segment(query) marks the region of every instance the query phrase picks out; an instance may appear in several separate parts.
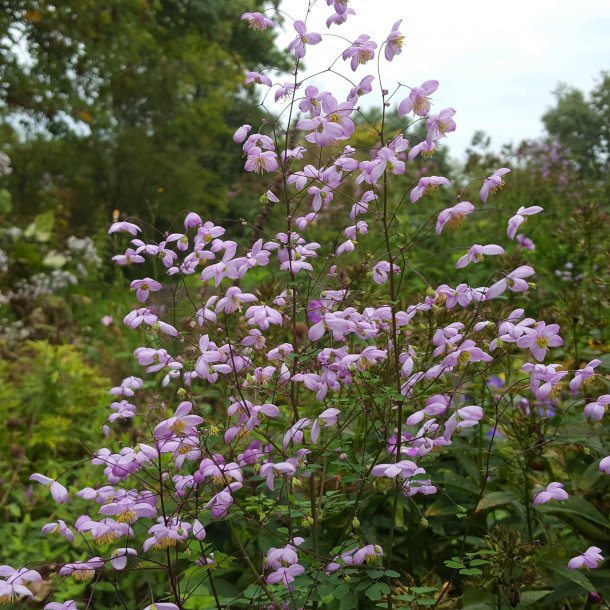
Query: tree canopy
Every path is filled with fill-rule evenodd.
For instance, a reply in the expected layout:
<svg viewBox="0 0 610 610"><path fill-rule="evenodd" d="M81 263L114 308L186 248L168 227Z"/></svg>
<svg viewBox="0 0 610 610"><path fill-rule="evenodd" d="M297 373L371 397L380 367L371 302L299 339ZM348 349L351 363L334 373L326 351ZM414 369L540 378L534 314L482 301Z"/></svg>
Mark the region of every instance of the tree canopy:
<svg viewBox="0 0 610 610"><path fill-rule="evenodd" d="M231 183L239 169L239 153L231 145L230 137L249 99L242 86L245 67L283 63L274 47L272 33L254 35L239 17L244 11L261 10L261 0L207 0L112 0L102 3L92 0L1 0L0 5L0 111L2 140L14 166L9 186L16 209L27 215L54 207L63 207L72 224L87 225L101 215L108 219L114 209L166 223L179 209L201 209L214 213L222 212Z"/></svg>

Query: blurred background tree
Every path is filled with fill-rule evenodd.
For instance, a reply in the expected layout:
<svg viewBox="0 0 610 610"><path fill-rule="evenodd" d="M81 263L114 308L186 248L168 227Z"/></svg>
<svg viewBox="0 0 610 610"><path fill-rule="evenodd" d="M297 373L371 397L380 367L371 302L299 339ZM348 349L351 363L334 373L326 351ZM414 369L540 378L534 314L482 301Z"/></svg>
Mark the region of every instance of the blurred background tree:
<svg viewBox="0 0 610 610"><path fill-rule="evenodd" d="M273 33L253 34L239 17L245 11L261 10L262 0L111 0L102 3L95 0L0 0L0 136L14 168L7 180L16 216L26 216L56 208L70 227L108 224L114 208L124 214L137 215L165 227L180 209L195 209L215 217L226 211L227 193L241 169L239 148L232 146L231 134L254 100L241 88L246 68L283 64L283 59L273 45Z"/></svg>
<svg viewBox="0 0 610 610"><path fill-rule="evenodd" d="M548 134L571 151L580 168L582 176L600 179L606 178L610 169L610 72L602 72L599 80L588 96L580 90L562 83L555 91L556 106L548 110L542 118Z"/></svg>

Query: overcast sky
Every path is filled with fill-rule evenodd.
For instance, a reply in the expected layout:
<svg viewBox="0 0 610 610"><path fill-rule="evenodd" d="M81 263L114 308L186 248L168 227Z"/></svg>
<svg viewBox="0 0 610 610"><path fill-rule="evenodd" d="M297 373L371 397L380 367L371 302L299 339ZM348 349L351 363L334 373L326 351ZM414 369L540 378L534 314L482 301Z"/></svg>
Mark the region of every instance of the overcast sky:
<svg viewBox="0 0 610 610"><path fill-rule="evenodd" d="M349 6L357 12L345 24L327 29L324 21L333 12L324 0L317 0L308 20L308 29L324 34L335 34L354 40L359 34L368 33L379 46L386 37L394 22L402 18L401 30L405 36L404 52L391 63L381 59L383 85L389 88L398 81L413 86L430 79L437 79L441 85L434 95L434 112L448 106L456 109L457 130L445 142L456 157L468 146L475 130L482 129L492 137L492 145L497 150L502 144L542 135L541 116L554 100L552 92L560 81L588 91L594 84L602 70L610 70L610 0L513 0L501 3L490 0L428 0L424 3L405 0L350 0ZM345 41L332 37L307 49L306 64L309 73L328 67L331 61L346 48ZM356 82L369 73L376 74L376 59L360 67L354 75L347 63L340 60L335 67ZM308 0L284 0L281 8L295 19L304 19ZM326 74L311 81L324 89L336 90L338 77ZM285 46L296 35L289 22L278 43ZM345 96L350 86L342 85L338 92ZM406 97L406 93L396 97L396 102Z"/></svg>

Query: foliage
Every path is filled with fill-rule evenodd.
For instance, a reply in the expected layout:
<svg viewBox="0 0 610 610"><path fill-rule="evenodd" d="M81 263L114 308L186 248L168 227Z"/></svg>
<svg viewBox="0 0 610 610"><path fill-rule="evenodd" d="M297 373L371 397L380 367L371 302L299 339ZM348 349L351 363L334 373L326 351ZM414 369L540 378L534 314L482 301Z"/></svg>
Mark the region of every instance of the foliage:
<svg viewBox="0 0 610 610"><path fill-rule="evenodd" d="M0 111L5 121L1 132L15 169L6 183L21 214L30 215L59 207L69 216L72 226L91 227L97 222L107 222L115 208L126 214L141 214L167 225L184 206L207 209L217 214L225 210L227 191L236 174L238 158L226 143L244 103L241 85L245 66L282 62L269 33L256 37L239 17L244 10L255 9L262 2L251 0L202 2L118 0L101 4L90 0L72 0L60 3L43 0L23 0L0 3Z"/></svg>
<svg viewBox="0 0 610 610"><path fill-rule="evenodd" d="M463 168L451 167L440 145L454 127L452 108L433 113L426 105L438 84L433 80L411 89L396 112L386 107L367 114L299 81L299 62L318 36L296 23L294 91L286 85L289 106L305 105L297 122L270 115L257 132L244 125L233 137L242 145L247 173L234 209L256 210L221 227L192 211L165 232L154 232L147 223L116 220L110 229L117 274L101 271L102 288L85 278L75 289L90 296L74 309L75 331L62 330L76 345L29 344L0 369L9 424L3 446L21 455L4 457L15 480L34 470L35 489L17 485L4 499L6 539L14 553L10 565L35 567L41 578L10 575L0 586L24 581L38 604L54 599L107 608L212 609L246 608L296 610L395 608L606 608L610 597L608 570L600 566L610 550L610 440L605 426L610 370L608 322L607 176L586 172L583 157L555 139L525 142L499 160L480 133ZM398 22L379 49L364 37L343 51L355 72L374 58L394 60L403 45ZM63 243L48 217L39 217L28 227L25 243ZM28 274L49 257L44 245L19 273ZM101 369L114 379L109 401ZM104 447L88 444L102 426ZM102 314L116 316L105 328L99 322ZM36 538L35 554L23 541ZM335 19L345 4L334 2ZM356 99L367 92L361 80ZM135 347L132 364L124 357ZM251 15L257 26L266 17Z"/></svg>

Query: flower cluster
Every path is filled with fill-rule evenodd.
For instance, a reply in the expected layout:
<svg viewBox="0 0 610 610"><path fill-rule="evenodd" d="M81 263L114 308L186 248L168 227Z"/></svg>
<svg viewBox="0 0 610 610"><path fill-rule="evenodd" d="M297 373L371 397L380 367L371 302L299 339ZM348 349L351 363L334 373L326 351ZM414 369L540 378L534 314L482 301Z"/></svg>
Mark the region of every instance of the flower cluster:
<svg viewBox="0 0 610 610"><path fill-rule="evenodd" d="M569 375L572 393L595 375L595 360L573 374L560 363L543 363L563 342L558 324L526 317L523 308L507 313L503 303L530 290L534 267L514 262L516 230L531 216L543 211L539 205L508 212L506 232L466 246L455 266L468 277L473 265L494 270L487 283L441 284L413 297L400 291L412 270L396 227L406 206L427 206L436 188L451 189L451 181L445 176L424 176L403 193L404 177L417 156L432 153L456 126L453 107L432 114L435 79L412 88L397 104L398 115L422 118L426 130L418 144L406 139L407 118L402 132L389 134L382 123L376 146L365 157L349 143L357 127L359 98L372 90L373 73L356 82L345 100L310 83L301 91L305 78L280 86L278 91L303 113L293 127L265 120L258 131L245 123L233 135L245 155L244 168L266 181L261 200L270 205L282 200L283 226L273 235L254 235L248 243L239 243L228 228L190 211L179 229L155 242L133 221L116 222L108 229L118 242L129 240L113 260L133 274L134 309L125 316L123 324L144 336L134 356L143 377L129 376L109 391L113 401L104 430L107 445L96 450L89 461L98 471L100 485L71 491L58 480L36 473L31 479L47 487L56 503L68 503L73 495L90 507L71 522L53 521L42 529L72 542L76 530L97 555L60 565L58 575L84 582L131 567L145 569L153 565L167 577L166 599L147 608L179 609L192 592L180 574L192 568L214 588L214 574L230 556L251 572L256 608L304 608L317 580L339 574L367 574L370 563L391 567L393 524L389 544L358 529L359 500L365 495L388 497L390 522L397 521L397 505L422 503L443 491L436 480L434 461L464 437L472 438L500 408L516 410L512 395L474 394L474 380L516 360L518 392L542 401L561 393ZM401 51L404 39L398 21L381 44L362 34L340 54L355 73L374 61L392 61ZM440 241L477 209L472 202L457 200L426 224L429 235ZM298 62L323 38L303 21L294 21L296 36L288 48ZM477 184L479 210L502 187L509 168L500 168ZM532 497L534 506L569 498L562 482L553 482ZM327 1L334 8L327 25L339 25L355 12L343 1ZM587 418L602 419L610 397L603 395L583 408ZM274 22L261 13L245 13L242 18L255 31L274 27ZM6 580L6 597L28 596L24 575ZM341 226L334 241L318 239L315 232L331 217ZM595 548L570 562L569 567L595 567L602 559ZM246 84L275 88L268 74L248 72ZM322 539L320 521L333 518L342 523ZM127 421L135 433L129 441L120 432ZM153 276L151 259L161 260L159 276ZM222 537L231 536L238 549L223 546ZM152 405L145 398L146 388L156 388ZM243 543L238 530L256 532ZM71 601L48 608L77 607ZM390 104L390 95L382 89L384 104ZM609 456L599 466L606 473Z"/></svg>

